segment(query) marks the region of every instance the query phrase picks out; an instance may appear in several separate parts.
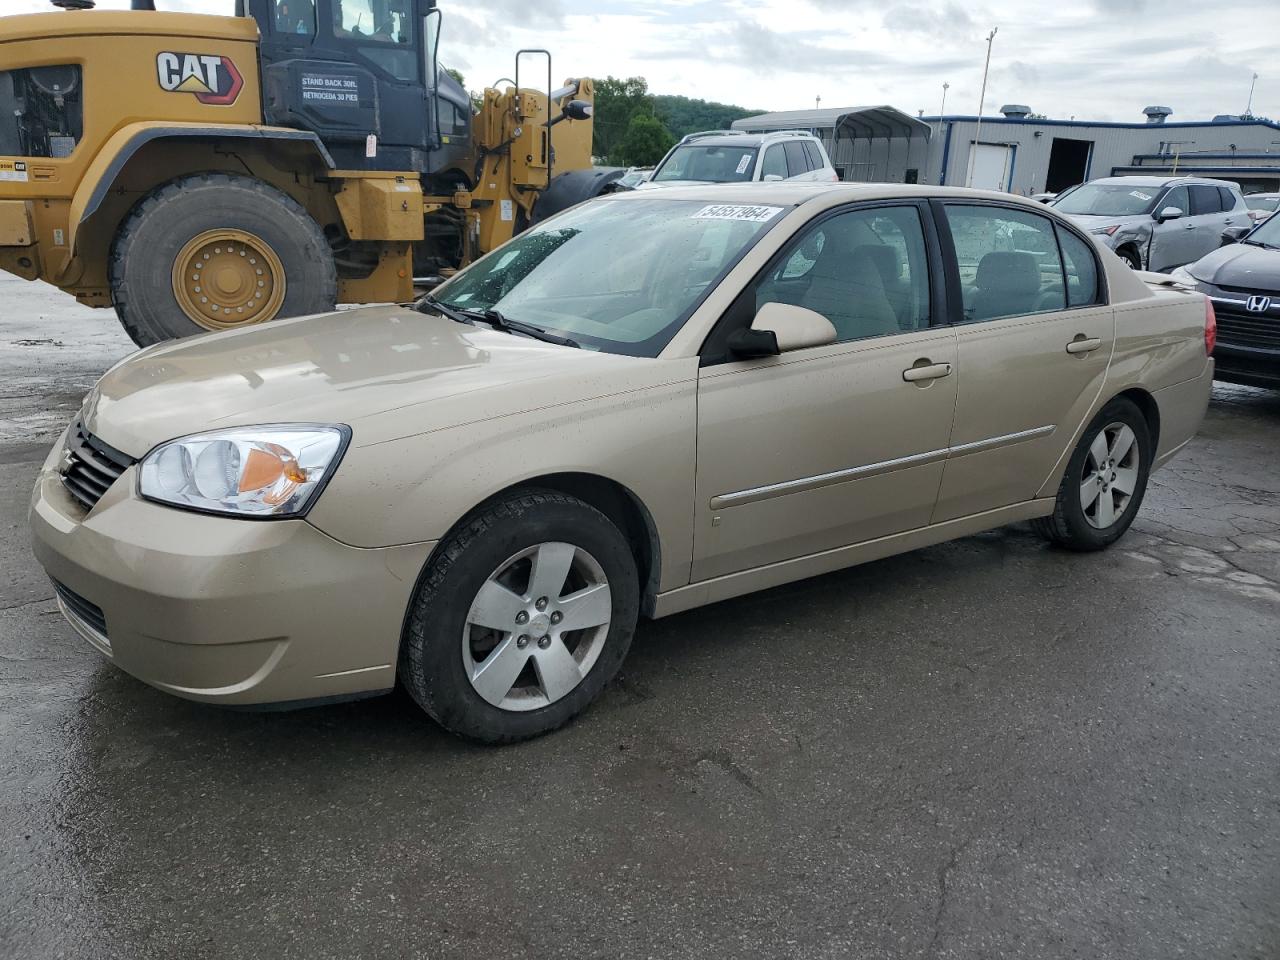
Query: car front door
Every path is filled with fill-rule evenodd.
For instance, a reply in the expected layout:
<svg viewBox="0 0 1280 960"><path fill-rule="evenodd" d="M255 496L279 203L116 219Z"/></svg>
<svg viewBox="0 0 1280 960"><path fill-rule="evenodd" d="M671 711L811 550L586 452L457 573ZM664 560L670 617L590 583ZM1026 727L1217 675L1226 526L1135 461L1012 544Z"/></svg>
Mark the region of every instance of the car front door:
<svg viewBox="0 0 1280 960"><path fill-rule="evenodd" d="M1102 386L1114 342L1114 318L1101 289L1100 269L1091 244L1050 218L997 204L936 203L938 213L949 229L964 306L962 322L958 322L958 402L939 499L932 520L937 523L1032 500L1073 440Z"/></svg>
<svg viewBox="0 0 1280 960"><path fill-rule="evenodd" d="M926 205L880 204L835 211L805 229L737 299L704 345L698 397L698 429L693 580L704 580L925 526L937 497L956 399L956 335L948 325L937 325L945 298L937 242ZM765 358L737 359L724 346L729 332L749 326L759 307L768 302L790 303L818 311L835 325L839 342Z"/></svg>
<svg viewBox="0 0 1280 960"><path fill-rule="evenodd" d="M1190 219L1194 228L1195 246L1189 263L1199 259L1221 245L1221 233L1227 228L1226 219L1228 215L1224 210L1222 194L1215 185L1201 184L1193 184L1188 187L1192 214Z"/></svg>
<svg viewBox="0 0 1280 960"><path fill-rule="evenodd" d="M1153 224L1153 233L1148 255L1148 269L1154 271L1165 271L1198 259L1196 229L1187 186L1176 186L1156 203L1152 215L1155 219L1165 208L1174 207L1182 211L1182 216L1162 222L1156 220Z"/></svg>

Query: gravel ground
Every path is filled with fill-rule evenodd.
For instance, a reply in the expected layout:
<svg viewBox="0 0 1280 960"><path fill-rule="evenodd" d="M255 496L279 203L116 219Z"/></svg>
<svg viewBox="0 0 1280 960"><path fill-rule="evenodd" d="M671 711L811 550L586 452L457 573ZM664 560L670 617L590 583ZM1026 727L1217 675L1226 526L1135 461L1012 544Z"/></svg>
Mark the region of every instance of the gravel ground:
<svg viewBox="0 0 1280 960"><path fill-rule="evenodd" d="M1280 395L1220 386L1201 436L1156 478L1134 530L1110 552L1082 557L1051 549L1020 525L642 625L623 675L590 712L561 733L510 749L479 749L443 735L402 695L281 715L233 713L166 697L110 667L64 625L29 548L25 508L37 464L98 374L132 348L109 313L81 308L52 290L0 276L0 563L0 956L16 958L591 958L1258 958L1280 957Z"/></svg>

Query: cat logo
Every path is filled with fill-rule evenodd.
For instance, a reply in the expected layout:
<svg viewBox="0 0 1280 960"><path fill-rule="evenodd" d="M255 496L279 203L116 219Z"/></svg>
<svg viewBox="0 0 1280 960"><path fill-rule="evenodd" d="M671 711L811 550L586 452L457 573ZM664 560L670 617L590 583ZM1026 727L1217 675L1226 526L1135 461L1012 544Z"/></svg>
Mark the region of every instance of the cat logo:
<svg viewBox="0 0 1280 960"><path fill-rule="evenodd" d="M167 52L161 52L156 57L158 84L166 91L193 94L200 103L211 105L229 105L235 102L244 84L243 78L231 59L225 56Z"/></svg>

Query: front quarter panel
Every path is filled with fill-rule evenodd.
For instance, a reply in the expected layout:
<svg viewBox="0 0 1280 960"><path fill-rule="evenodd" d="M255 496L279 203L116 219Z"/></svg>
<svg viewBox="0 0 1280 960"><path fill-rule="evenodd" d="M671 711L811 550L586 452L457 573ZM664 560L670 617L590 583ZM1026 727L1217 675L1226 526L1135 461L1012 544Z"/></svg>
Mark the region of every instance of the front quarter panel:
<svg viewBox="0 0 1280 960"><path fill-rule="evenodd" d="M687 584L692 553L691 521L696 431L696 358L640 361L632 377L621 373L609 393L505 413L451 427L361 445L361 437L387 432L388 424L353 425L354 440L336 474L310 514L310 521L330 536L350 545L369 547L440 539L475 506L508 488L554 474L581 473L612 480L629 491L648 513L658 537L661 561L660 590ZM533 392L556 387L534 383L529 386Z"/></svg>

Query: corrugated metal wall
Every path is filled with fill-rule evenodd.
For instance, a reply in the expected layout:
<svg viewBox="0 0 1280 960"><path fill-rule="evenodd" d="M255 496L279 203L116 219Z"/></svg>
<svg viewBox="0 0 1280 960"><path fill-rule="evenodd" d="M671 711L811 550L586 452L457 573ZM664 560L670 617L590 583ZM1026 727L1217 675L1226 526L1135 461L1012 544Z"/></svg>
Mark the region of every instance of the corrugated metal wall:
<svg viewBox="0 0 1280 960"><path fill-rule="evenodd" d="M1088 179L1110 176L1115 168L1129 168L1122 172L1140 173L1142 169L1132 169L1139 155L1169 152L1169 167L1174 150L1180 153L1178 171L1194 175L1197 167L1206 168L1205 175L1232 179L1224 170L1234 167L1246 170L1273 168L1276 179L1280 178L1280 128L1266 124L1150 124L1127 126L1079 123L1046 123L984 118L981 131L982 143L1013 145L1016 149L1010 192L1027 195L1044 191L1052 146L1055 137L1091 141L1093 145L1087 172ZM963 186L977 124L971 119L937 121L926 119L935 130L929 145L927 169L921 173L924 182ZM1237 154L1265 154L1264 158L1200 159L1195 155L1206 152L1230 153L1233 144ZM1167 175L1169 170L1145 160L1152 175Z"/></svg>

